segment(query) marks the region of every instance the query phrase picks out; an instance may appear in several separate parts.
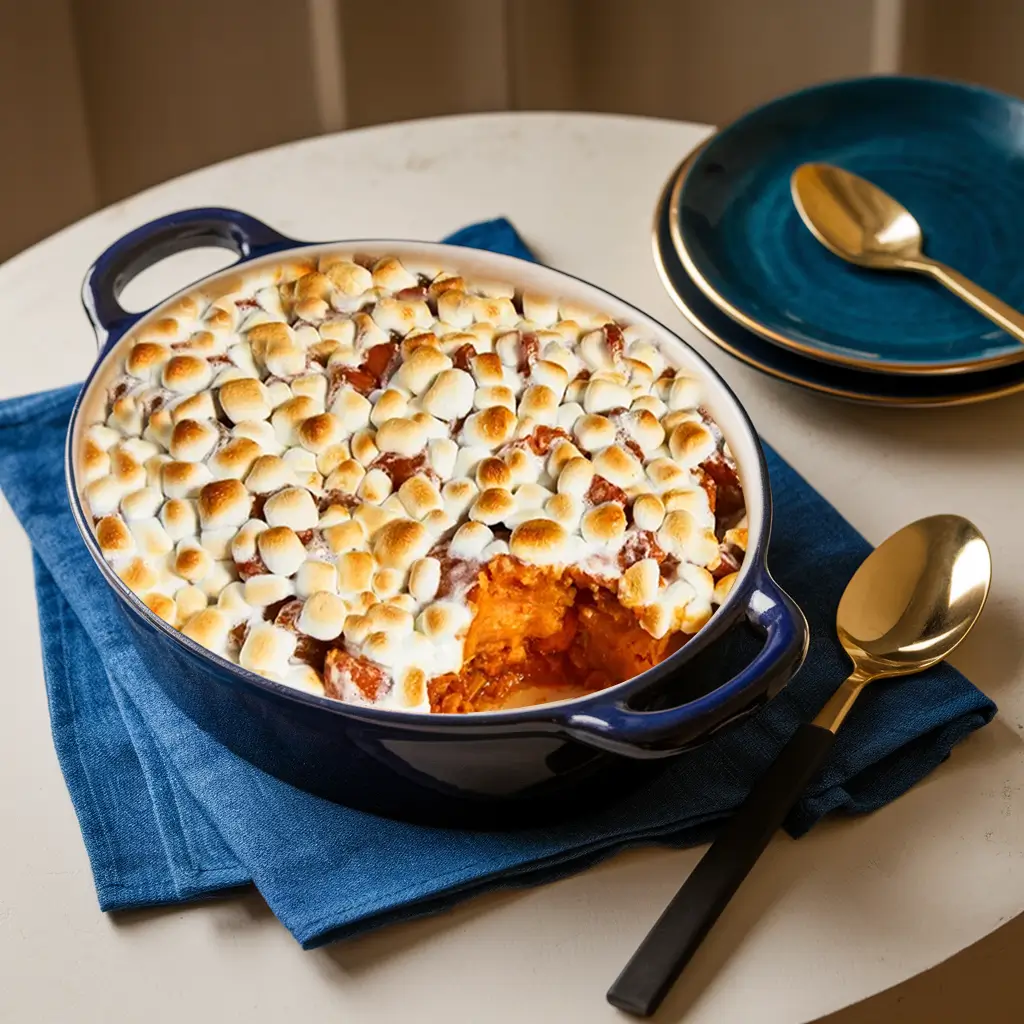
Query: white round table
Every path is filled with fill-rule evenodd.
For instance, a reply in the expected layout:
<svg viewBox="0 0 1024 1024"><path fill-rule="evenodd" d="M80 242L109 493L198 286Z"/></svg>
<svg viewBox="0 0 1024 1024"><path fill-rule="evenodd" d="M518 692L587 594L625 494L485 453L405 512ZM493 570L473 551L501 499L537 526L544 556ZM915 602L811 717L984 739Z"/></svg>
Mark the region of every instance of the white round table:
<svg viewBox="0 0 1024 1024"><path fill-rule="evenodd" d="M765 437L869 538L877 542L906 521L940 510L969 515L989 537L995 556L995 584L987 611L954 662L1001 705L1001 714L913 792L870 817L825 822L799 843L778 837L671 997L659 1020L806 1022L909 978L969 945L1024 909L1024 694L1024 549L1020 500L1024 396L954 410L901 412L842 405L760 376L719 352L685 323L660 285L649 248L652 210L665 176L708 129L664 121L605 116L528 114L469 116L373 128L284 146L196 172L99 212L0 267L0 324L4 334L0 398L59 385L84 377L94 345L77 297L84 269L109 242L146 220L186 206L223 205L245 209L296 238L439 237L468 222L505 214L545 261L609 288L678 330L724 372ZM317 952L302 952L253 892L199 905L107 917L98 912L84 849L50 741L27 543L8 507L0 501L0 642L4 663L0 726L0 1019L75 1022L304 1019L391 1022L596 1022L622 1019L604 1001L605 990L701 851L633 851L555 885L482 897L451 912ZM140 308L226 260L226 254L192 253L166 261L131 287Z"/></svg>

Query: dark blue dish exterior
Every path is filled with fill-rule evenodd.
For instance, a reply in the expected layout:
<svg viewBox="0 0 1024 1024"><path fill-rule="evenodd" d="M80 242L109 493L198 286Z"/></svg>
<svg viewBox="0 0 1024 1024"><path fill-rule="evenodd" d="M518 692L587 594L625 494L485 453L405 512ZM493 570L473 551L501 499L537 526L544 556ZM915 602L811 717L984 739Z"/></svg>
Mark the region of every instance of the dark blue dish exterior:
<svg viewBox="0 0 1024 1024"><path fill-rule="evenodd" d="M944 367L969 369L976 361L1016 355L1019 343L934 282L917 275L884 273L854 267L824 249L803 224L790 195L790 175L803 162L833 163L875 182L907 207L922 225L926 253L956 268L1016 308L1024 308L1024 265L1018 253L1024 218L1024 101L988 90L946 81L905 77L871 77L819 85L775 100L738 119L711 139L693 165L680 191L677 230L694 269L714 292L754 322L828 359L884 372L898 365L917 372Z"/></svg>
<svg viewBox="0 0 1024 1024"><path fill-rule="evenodd" d="M460 716L418 714L355 706L301 692L260 677L203 649L154 615L124 585L103 560L78 497L71 444L85 394L114 342L145 315L128 315L116 301L121 290L134 275L166 255L194 247L216 245L232 249L243 261L301 246L237 210L187 210L144 225L111 246L88 272L82 298L99 337L101 354L85 384L69 426L66 466L69 499L83 538L98 567L118 595L141 648L167 667L161 675L167 693L201 728L258 767L305 790L359 809L429 824L503 828L577 812L622 793L668 758L700 742L721 726L761 705L791 679L806 655L807 629L802 613L771 579L764 562L772 510L762 456L759 475L764 484L764 520L759 546L748 553L748 567L726 603L694 640L661 664L633 680L578 700L511 711ZM750 627L762 640L756 655L738 670L720 664L738 646L730 639Z"/></svg>

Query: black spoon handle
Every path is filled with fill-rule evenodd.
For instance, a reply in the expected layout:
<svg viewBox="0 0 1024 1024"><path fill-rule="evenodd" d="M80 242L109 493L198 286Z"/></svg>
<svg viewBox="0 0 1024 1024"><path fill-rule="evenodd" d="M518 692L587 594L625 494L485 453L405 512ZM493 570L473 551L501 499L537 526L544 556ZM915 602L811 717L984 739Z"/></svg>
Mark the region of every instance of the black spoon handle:
<svg viewBox="0 0 1024 1024"><path fill-rule="evenodd" d="M823 762L834 741L835 733L812 724L801 725L771 766L755 784L744 803L726 825L674 897L607 993L607 999L615 1007L642 1018L652 1015L748 873L809 782Z"/></svg>

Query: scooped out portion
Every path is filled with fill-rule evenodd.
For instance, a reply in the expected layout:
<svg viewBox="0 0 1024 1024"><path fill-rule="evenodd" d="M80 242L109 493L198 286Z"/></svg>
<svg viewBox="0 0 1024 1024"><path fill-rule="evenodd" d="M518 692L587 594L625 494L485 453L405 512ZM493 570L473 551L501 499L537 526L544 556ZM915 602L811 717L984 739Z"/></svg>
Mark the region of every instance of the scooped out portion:
<svg viewBox="0 0 1024 1024"><path fill-rule="evenodd" d="M619 603L613 582L590 577L575 568L553 569L518 564L509 556L499 556L481 569L478 582L468 597L474 615L464 642L464 663L461 671L438 676L428 684L431 710L443 713L498 710L578 697L636 676L668 656L682 644L684 635L677 633L655 638L643 629L634 613Z"/></svg>

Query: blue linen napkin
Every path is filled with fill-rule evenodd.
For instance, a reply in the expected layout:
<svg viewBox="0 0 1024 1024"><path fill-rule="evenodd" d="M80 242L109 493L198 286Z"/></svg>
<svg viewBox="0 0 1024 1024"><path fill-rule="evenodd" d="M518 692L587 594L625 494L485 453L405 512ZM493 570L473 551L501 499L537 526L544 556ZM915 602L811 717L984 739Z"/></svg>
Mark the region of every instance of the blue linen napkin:
<svg viewBox="0 0 1024 1024"><path fill-rule="evenodd" d="M78 385L0 403L0 486L32 542L46 684L55 746L86 843L101 909L116 910L188 900L252 881L293 936L307 949L393 921L433 913L484 890L544 882L581 869L627 846L655 842L686 846L709 840L718 821L733 810L800 721L811 718L849 669L834 634L834 613L843 587L871 547L841 516L773 451L766 452L777 512L769 559L779 581L807 612L813 637L806 667L784 692L756 715L673 762L654 781L601 811L560 825L506 834L434 829L377 818L298 791L244 762L203 733L165 696L156 680L161 667L133 648L117 602L81 542L65 496L61 448ZM951 667L939 666L924 675L873 687L863 696L840 733L828 763L787 822L796 837L830 811L868 812L898 797L948 756L954 744L993 718L994 704ZM502 218L458 231L449 241L533 258L511 224Z"/></svg>

